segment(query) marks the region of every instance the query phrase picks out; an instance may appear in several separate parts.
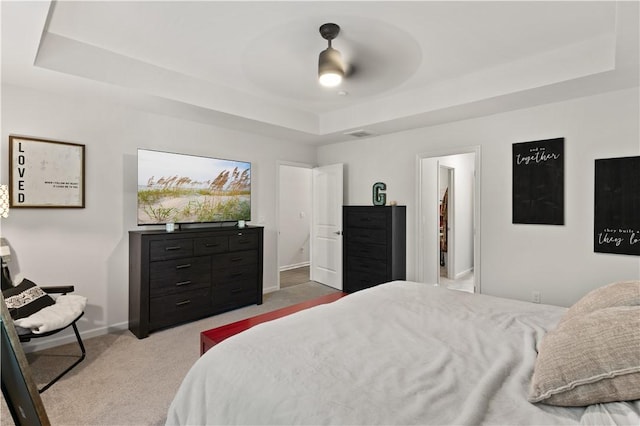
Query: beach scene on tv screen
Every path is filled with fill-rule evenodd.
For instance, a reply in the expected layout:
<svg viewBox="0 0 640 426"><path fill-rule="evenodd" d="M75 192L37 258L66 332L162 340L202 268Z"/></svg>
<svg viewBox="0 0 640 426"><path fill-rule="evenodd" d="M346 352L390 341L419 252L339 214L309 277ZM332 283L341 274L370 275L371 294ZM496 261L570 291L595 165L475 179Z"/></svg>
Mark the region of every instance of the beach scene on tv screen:
<svg viewBox="0 0 640 426"><path fill-rule="evenodd" d="M250 163L196 156L155 151L138 150L138 224L188 223L250 220L251 178Z"/></svg>

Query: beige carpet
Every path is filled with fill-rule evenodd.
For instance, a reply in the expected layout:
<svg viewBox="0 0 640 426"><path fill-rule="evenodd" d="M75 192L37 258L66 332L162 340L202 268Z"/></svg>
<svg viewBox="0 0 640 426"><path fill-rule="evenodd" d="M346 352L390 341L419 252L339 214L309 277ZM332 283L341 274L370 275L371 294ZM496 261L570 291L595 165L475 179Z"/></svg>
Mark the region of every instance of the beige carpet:
<svg viewBox="0 0 640 426"><path fill-rule="evenodd" d="M254 305L169 329L153 333L149 337L139 340L129 331L106 335L86 340L87 359L43 394L42 399L52 425L151 425L164 424L168 408L183 378L191 366L199 357L200 332L215 327L337 291L313 281L265 295L263 305ZM77 345L72 344L28 354L35 380L40 387L59 370L60 364L69 362L63 355L78 352ZM0 425L14 425L3 397L1 410Z"/></svg>

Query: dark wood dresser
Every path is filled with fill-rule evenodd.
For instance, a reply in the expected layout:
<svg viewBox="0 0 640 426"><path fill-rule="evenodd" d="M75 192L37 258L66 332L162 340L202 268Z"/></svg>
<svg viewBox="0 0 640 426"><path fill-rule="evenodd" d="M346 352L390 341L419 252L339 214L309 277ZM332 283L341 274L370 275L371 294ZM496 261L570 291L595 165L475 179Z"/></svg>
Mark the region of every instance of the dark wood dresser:
<svg viewBox="0 0 640 426"><path fill-rule="evenodd" d="M129 329L139 338L147 337L149 333L156 330L252 304L261 304L263 288L263 227L232 228L228 227L197 228L168 232L163 230L129 231Z"/></svg>
<svg viewBox="0 0 640 426"><path fill-rule="evenodd" d="M343 206L343 291L348 292L353 292L394 280L406 280L406 206Z"/></svg>

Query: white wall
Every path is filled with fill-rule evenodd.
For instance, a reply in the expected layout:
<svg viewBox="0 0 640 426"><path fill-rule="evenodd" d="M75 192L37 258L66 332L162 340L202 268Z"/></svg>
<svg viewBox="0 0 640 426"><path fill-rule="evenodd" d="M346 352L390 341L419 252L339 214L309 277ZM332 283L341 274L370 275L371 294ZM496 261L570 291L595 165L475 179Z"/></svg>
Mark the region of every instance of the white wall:
<svg viewBox="0 0 640 426"><path fill-rule="evenodd" d="M279 230L280 234L279 243L279 269L284 270L300 266L308 265L310 260L309 251L310 229L310 221L312 205L312 169L285 165L281 165L280 169L279 208Z"/></svg>
<svg viewBox="0 0 640 426"><path fill-rule="evenodd" d="M542 302L567 306L592 289L615 280L640 278L640 257L593 253L593 200L594 160L600 158L640 155L639 96L636 88L479 118L387 135L320 147L318 151L319 164L345 163L345 199L348 204L369 204L371 185L377 181L386 182L388 199L407 205L407 279L416 279L416 195L418 154L433 151L474 146L481 146L481 253L480 266L483 293L530 301L532 290L541 291ZM511 148L514 143L556 137L565 137L565 226L513 225L511 219Z"/></svg>
<svg viewBox="0 0 640 426"><path fill-rule="evenodd" d="M86 209L11 209L9 218L2 220L2 236L8 240L17 255L19 266L24 275L41 284L71 283L76 285L76 293L86 295L90 301L81 325L84 335L101 334L111 327L126 328L128 320L128 231L139 229L136 223L136 151L137 147L252 161L252 224L263 224L265 228L264 253L264 286L266 290L276 289L277 276L275 212L278 160L315 164L316 152L314 147L284 142L261 136L158 115L89 99L77 99L11 86L2 86L2 164L7 164L8 134L16 134L86 144ZM2 168L2 183L8 183L7 166Z"/></svg>
<svg viewBox="0 0 640 426"><path fill-rule="evenodd" d="M345 199L348 204L370 204L371 185L379 180L387 184L387 199L407 206L407 279L416 279L416 185L419 153L458 147L482 146L481 203L481 255L482 292L529 301L532 289L541 291L543 302L568 306L588 291L612 280L640 278L639 257L594 253L592 248L593 208L593 163L596 158L640 155L639 102L637 88L491 116L317 148L320 164L345 163ZM2 219L2 234L11 244L22 272L36 282L45 284L72 283L90 302L81 326L84 335L99 334L111 327L126 328L128 317L128 230L136 230L136 147L141 147L252 161L253 169L252 223L265 223L265 289L275 289L277 276L275 211L278 161L316 164L316 148L144 112L91 99L78 99L10 86L2 86L1 183L8 183L7 158L9 133L86 144L86 209L12 209L8 219ZM511 143L565 136L565 226L517 225L511 224Z"/></svg>
<svg viewBox="0 0 640 426"><path fill-rule="evenodd" d="M440 271L439 255L440 251L439 232L439 198L433 195L439 194L438 181L439 168L438 157L429 157L420 159L416 175L421 177L421 183L416 193L415 210L409 202L407 209L407 279L428 283L438 283ZM420 235L419 222L409 219L414 212L415 218L419 217L419 209L417 205L422 201L422 251L417 246L421 240L415 236ZM415 245L416 259L415 269L410 266L413 259L411 252ZM409 229L415 223L414 232L409 233Z"/></svg>

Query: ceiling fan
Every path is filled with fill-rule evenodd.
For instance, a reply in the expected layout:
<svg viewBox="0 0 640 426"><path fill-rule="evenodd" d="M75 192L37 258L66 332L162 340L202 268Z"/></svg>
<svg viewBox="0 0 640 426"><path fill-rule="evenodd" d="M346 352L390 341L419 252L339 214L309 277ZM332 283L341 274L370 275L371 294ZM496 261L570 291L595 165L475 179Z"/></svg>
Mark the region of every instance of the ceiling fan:
<svg viewBox="0 0 640 426"><path fill-rule="evenodd" d="M345 75L345 67L343 62L341 53L332 47L332 40L336 38L340 31L339 25L332 23L324 23L319 29L321 36L328 41L328 47L320 53L319 57L318 72L319 82L322 86L329 87L335 87L340 85Z"/></svg>

